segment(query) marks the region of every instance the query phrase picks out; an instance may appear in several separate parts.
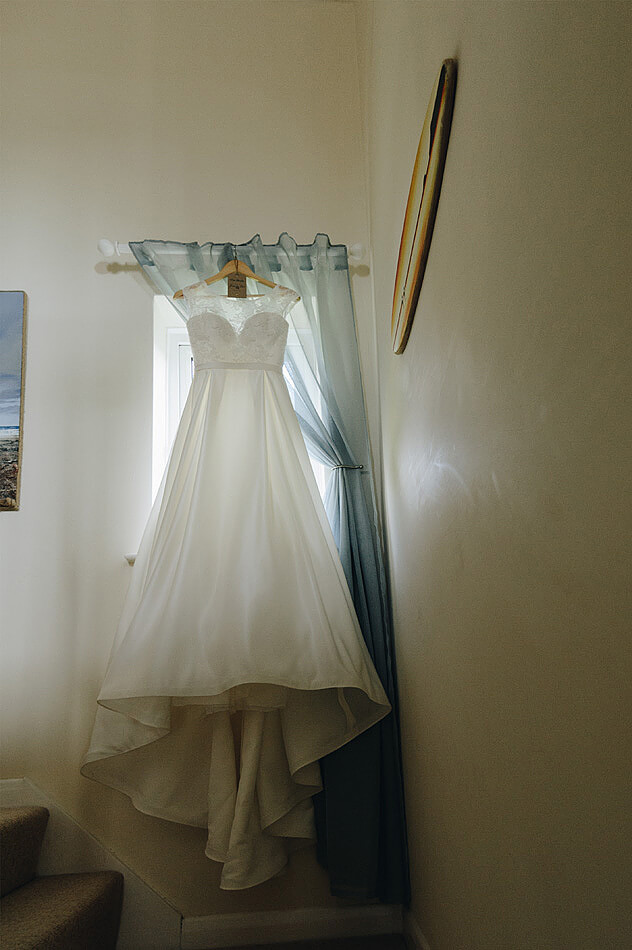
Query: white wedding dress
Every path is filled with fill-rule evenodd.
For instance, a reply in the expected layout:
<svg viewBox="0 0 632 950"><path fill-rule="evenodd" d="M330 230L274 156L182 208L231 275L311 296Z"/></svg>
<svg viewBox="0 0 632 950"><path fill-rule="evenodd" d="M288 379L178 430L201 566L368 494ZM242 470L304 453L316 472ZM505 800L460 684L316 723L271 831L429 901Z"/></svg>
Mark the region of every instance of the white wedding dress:
<svg viewBox="0 0 632 950"><path fill-rule="evenodd" d="M98 704L96 722L81 773L126 793L138 809L150 815L208 829L206 855L223 864L220 886L229 890L253 886L278 873L286 863L288 850L314 837L312 795L321 788L319 760L388 714L390 707L363 640L338 555L282 372L288 325L285 318L297 298L294 292L277 286L261 296L238 299L213 294L204 283L184 292L190 314L187 324L196 370L166 471L144 533Z"/></svg>

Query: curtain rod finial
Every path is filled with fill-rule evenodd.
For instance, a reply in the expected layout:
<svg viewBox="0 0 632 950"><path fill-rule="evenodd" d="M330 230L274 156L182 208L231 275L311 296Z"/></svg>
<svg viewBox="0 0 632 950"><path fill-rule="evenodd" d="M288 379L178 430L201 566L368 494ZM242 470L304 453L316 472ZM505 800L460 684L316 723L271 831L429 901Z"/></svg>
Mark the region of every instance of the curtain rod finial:
<svg viewBox="0 0 632 950"><path fill-rule="evenodd" d="M100 253L105 257L110 257L114 256L115 252L114 244L108 239L103 238L98 241L97 246Z"/></svg>
<svg viewBox="0 0 632 950"><path fill-rule="evenodd" d="M97 242L97 248L102 255L107 258L131 253L129 246L129 244L121 243L117 241L112 242L108 239L102 238Z"/></svg>
<svg viewBox="0 0 632 950"><path fill-rule="evenodd" d="M366 254L366 250L365 246L361 243L355 243L348 248L348 258L354 262L358 262L362 260Z"/></svg>

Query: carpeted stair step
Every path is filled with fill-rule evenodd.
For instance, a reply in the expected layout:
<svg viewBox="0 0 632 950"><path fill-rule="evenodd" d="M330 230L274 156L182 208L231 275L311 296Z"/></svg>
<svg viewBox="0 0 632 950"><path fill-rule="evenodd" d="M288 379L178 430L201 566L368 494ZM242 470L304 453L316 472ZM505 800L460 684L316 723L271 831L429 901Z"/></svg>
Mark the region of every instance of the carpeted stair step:
<svg viewBox="0 0 632 950"><path fill-rule="evenodd" d="M0 808L0 947L4 950L114 950L118 933L123 893L123 876L117 872L109 871L36 877L37 864L49 816L48 809L41 807Z"/></svg>
<svg viewBox="0 0 632 950"><path fill-rule="evenodd" d="M48 876L36 878L2 898L0 910L0 947L4 950L114 950L118 932L123 892L123 875L114 871L97 872Z"/></svg>
<svg viewBox="0 0 632 950"><path fill-rule="evenodd" d="M1 864L0 897L25 884L35 876L42 843L49 816L48 810L43 807L15 807L0 809L0 840Z"/></svg>

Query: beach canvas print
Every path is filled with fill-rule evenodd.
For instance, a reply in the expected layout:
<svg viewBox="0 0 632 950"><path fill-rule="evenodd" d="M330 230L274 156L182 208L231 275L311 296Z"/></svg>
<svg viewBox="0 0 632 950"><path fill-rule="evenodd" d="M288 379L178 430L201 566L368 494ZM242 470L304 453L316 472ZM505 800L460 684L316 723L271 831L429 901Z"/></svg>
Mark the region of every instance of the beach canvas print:
<svg viewBox="0 0 632 950"><path fill-rule="evenodd" d="M19 506L19 484L21 453L22 405L23 397L25 322L25 293L21 291L0 291L0 510L17 510Z"/></svg>

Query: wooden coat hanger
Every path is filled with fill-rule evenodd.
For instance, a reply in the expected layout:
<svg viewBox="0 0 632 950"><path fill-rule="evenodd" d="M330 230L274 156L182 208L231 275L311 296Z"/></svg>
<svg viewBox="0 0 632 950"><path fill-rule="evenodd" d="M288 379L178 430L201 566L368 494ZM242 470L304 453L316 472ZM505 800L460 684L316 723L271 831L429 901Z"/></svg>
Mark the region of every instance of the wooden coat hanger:
<svg viewBox="0 0 632 950"><path fill-rule="evenodd" d="M224 266L217 275L207 278L202 282L208 285L235 274L241 275L245 278L249 278L268 287L273 288L278 285L258 275L247 265L243 262L237 259L233 259ZM173 299L177 299L183 297L183 291L182 289L173 294ZM200 282L188 286L197 286ZM290 288L283 287L282 289L290 290Z"/></svg>

